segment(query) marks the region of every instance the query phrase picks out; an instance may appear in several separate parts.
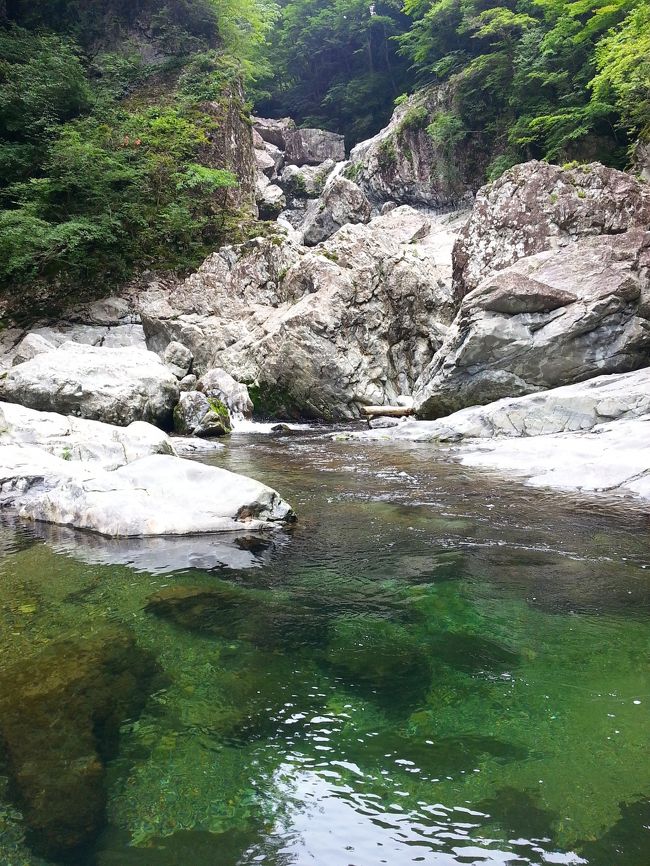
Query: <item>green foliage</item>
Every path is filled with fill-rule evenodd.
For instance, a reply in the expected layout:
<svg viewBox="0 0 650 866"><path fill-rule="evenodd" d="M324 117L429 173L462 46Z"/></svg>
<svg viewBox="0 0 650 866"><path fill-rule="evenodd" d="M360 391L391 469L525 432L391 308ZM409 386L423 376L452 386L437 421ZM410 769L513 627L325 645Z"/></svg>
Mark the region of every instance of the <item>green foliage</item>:
<svg viewBox="0 0 650 866"><path fill-rule="evenodd" d="M411 28L399 37L402 53L411 60L417 80L448 82L453 94L454 112L468 133L479 131L487 137L494 156L489 175L497 176L507 164L531 157L558 159L592 153L613 164L622 164L625 142L640 134L648 134L650 65L650 8L646 0L520 0L493 6L483 0L406 0L405 11L414 19ZM434 139L444 131L430 130Z"/></svg>
<svg viewBox="0 0 650 866"><path fill-rule="evenodd" d="M345 133L350 144L374 134L382 122L388 119L396 97L405 90L408 77L407 61L399 56L395 38L408 28L408 19L401 10L401 0L376 0L371 9L368 0L284 0L278 21L270 35L267 55L272 74L261 83L269 95L258 100L258 113L293 116L301 125L331 128Z"/></svg>
<svg viewBox="0 0 650 866"><path fill-rule="evenodd" d="M272 18L274 6L260 0L234 0L225 4L210 0L100 0L90 5L77 0L45 0L37 5L15 0L0 31L0 293L19 299L26 291L31 300L26 315L34 315L84 291L98 292L144 268L183 270L194 266L228 234L238 217L229 204L229 191L238 186L238 177L208 160L211 138L218 129L218 111L205 112L202 104L230 101Z"/></svg>

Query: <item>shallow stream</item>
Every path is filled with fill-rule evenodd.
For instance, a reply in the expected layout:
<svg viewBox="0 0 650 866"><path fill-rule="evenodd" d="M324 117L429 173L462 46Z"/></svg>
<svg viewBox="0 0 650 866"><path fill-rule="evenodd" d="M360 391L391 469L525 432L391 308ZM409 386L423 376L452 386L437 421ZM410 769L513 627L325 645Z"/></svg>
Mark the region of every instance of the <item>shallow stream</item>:
<svg viewBox="0 0 650 866"><path fill-rule="evenodd" d="M0 787L0 864L10 866L72 863L84 866L402 866L409 864L589 864L593 866L641 866L650 862L650 553L647 516L625 507L530 490L433 457L430 445L338 442L316 432L300 432L288 437L236 434L213 461L276 486L300 516L290 532L253 536L119 542L49 526L6 523L0 527L4 556L0 564L0 719L13 719L13 760ZM138 680L139 708L119 720L120 739L89 760L93 746L69 742L84 732L79 693L105 688L120 695L130 670ZM73 825L95 795L101 802L101 823L90 844L55 852L44 826ZM153 665L119 667L111 654L126 634ZM70 654L78 653L90 672L79 688L65 680ZM91 735L99 741L111 725L93 705ZM64 764L85 781L61 790L61 760ZM15 790L39 791L29 811ZM96 673L94 652L108 659Z"/></svg>

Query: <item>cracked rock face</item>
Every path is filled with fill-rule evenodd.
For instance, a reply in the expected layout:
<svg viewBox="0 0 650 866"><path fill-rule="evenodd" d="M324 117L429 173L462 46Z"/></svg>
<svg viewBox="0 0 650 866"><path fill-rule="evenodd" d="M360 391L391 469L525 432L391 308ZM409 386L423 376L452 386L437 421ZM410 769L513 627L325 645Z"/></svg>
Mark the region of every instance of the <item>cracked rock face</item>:
<svg viewBox="0 0 650 866"><path fill-rule="evenodd" d="M629 174L594 163L569 170L542 162L532 161L513 167L495 182L479 190L470 218L461 232L454 250L453 263L455 291L460 298L477 288L483 280L526 256L567 246L581 238L603 235L613 236L637 227L650 228L650 188Z"/></svg>
<svg viewBox="0 0 650 866"><path fill-rule="evenodd" d="M421 376L415 396L415 408L420 417L437 418L470 405L485 404L506 396L517 396L585 380L601 374L626 372L647 365L650 348L650 232L638 228L618 234L582 237L563 248L551 249L521 258L516 263L487 277L465 299L438 355Z"/></svg>
<svg viewBox="0 0 650 866"><path fill-rule="evenodd" d="M223 249L208 258L198 272L172 291L154 290L140 298L140 307L149 344L159 352L174 339L190 348L197 372L220 366L239 381L256 384L251 394L259 409L278 416L296 415L337 420L359 417L362 404L393 403L400 394L410 394L416 378L427 367L441 343L454 312L451 295L449 259L458 224L436 221L405 206L364 224L346 225L322 245L309 249L281 234L237 247Z"/></svg>

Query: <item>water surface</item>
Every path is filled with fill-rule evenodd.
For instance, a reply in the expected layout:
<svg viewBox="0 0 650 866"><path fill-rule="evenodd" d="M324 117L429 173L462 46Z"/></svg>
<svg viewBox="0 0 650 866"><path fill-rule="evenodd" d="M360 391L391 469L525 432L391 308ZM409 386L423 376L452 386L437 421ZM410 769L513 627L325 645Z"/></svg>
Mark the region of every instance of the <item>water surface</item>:
<svg viewBox="0 0 650 866"><path fill-rule="evenodd" d="M30 813L16 792L16 766L8 766L0 792L0 863L10 866L74 863L80 866L401 866L409 864L576 864L637 866L650 861L650 666L650 564L647 516L624 506L579 500L502 482L434 456L430 445L337 442L324 435L302 432L286 437L235 435L213 462L271 483L294 505L300 520L288 533L151 541L111 541L61 528L4 521L0 581L0 727L12 699L11 684L58 667L63 679L71 653L99 652L126 634L153 665L138 681L139 702L120 721L120 739L90 761L67 740L62 747L33 708L42 695L25 705L20 784L32 773L44 791L37 814L83 811L84 803L55 796L53 749L70 748L86 780L102 764L103 819L91 844L52 854L20 812ZM52 730L60 731L70 704L49 694L47 708ZM109 652L101 673L118 693L126 675ZM93 713L93 736L101 743L108 723Z"/></svg>

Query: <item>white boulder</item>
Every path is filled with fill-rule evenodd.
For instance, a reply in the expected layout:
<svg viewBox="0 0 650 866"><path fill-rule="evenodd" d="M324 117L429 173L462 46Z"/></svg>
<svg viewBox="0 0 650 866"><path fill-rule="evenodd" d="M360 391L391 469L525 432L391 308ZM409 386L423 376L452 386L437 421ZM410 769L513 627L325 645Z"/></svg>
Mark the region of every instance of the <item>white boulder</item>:
<svg viewBox="0 0 650 866"><path fill-rule="evenodd" d="M173 408L180 396L176 378L155 353L132 347L114 348L97 347L72 343L65 343L54 351L40 354L29 360L10 369L0 376L0 399L44 411L53 411L125 426L136 420L148 421L164 427L171 426Z"/></svg>

